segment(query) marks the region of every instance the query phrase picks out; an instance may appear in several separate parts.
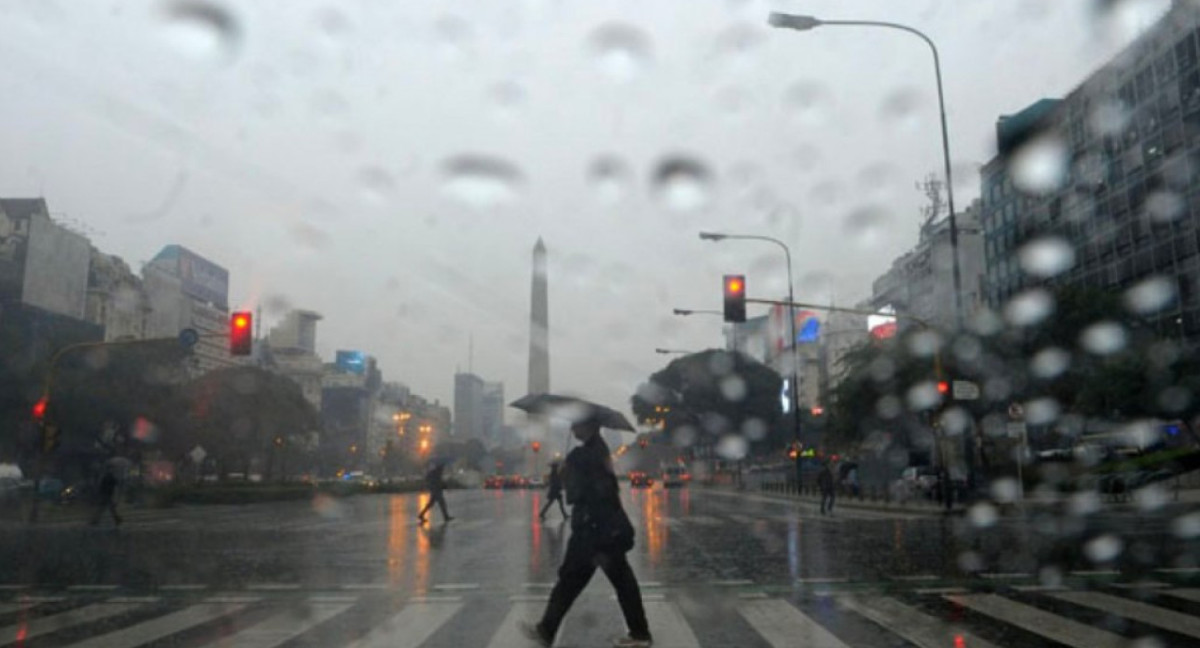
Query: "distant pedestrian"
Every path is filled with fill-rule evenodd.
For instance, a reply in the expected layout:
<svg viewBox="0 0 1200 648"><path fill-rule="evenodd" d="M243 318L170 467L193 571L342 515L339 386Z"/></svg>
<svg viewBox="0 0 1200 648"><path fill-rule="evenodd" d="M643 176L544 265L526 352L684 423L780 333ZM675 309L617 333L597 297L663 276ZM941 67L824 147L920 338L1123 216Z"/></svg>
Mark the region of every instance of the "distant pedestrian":
<svg viewBox="0 0 1200 648"><path fill-rule="evenodd" d="M817 483L821 496L821 515L832 515L835 500L834 477L828 462L822 464L822 468L817 477Z"/></svg>
<svg viewBox="0 0 1200 648"><path fill-rule="evenodd" d="M649 647L653 644L637 580L625 556L634 545L634 529L620 502L617 478L612 466L610 451L600 435L600 423L593 418L573 424L572 432L583 444L570 452L563 470L567 502L573 505L571 522L572 530L566 553L541 621L535 624L520 622L521 631L529 638L546 648L552 645L561 623L573 603L600 567L615 589L628 631L626 636L614 640L613 646L628 648Z"/></svg>
<svg viewBox="0 0 1200 648"><path fill-rule="evenodd" d="M544 521L546 513L556 500L559 504L561 512L564 518L569 519L570 515L566 511L563 499L561 474L557 463L551 463L548 484L547 501L539 513L539 518Z"/></svg>
<svg viewBox="0 0 1200 648"><path fill-rule="evenodd" d="M422 523L426 521L426 515L436 502L439 506L445 522L455 519L449 515L444 495L445 486L443 476L445 463L437 461L427 473L425 477L429 491L429 500L419 513L418 518Z"/></svg>
<svg viewBox="0 0 1200 648"><path fill-rule="evenodd" d="M97 500L97 507L89 523L92 527L98 524L105 511L110 512L115 525L119 526L122 520L117 511L117 504L115 494L118 482L114 468L110 465L105 468L98 485Z"/></svg>

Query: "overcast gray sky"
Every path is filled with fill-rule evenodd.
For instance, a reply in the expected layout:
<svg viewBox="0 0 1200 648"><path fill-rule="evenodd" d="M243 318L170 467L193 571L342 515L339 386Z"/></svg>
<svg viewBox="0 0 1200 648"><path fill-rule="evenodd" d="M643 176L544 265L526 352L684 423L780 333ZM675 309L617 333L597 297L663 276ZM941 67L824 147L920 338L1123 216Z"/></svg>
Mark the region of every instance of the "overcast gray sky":
<svg viewBox="0 0 1200 648"><path fill-rule="evenodd" d="M88 224L94 244L137 265L171 242L184 245L230 269L232 306L265 308L269 325L287 304L321 311L320 350L360 349L379 357L386 378L450 403L454 369L468 366L468 335L475 335L474 371L505 383L511 398L524 393L531 249L539 234L549 246L552 378L555 389L582 393L624 409L635 386L665 361L654 346L697 349L721 345L719 318L673 318L672 307L719 308L721 273L746 271L751 295L784 295L786 278L777 248L750 243L703 244L695 235L702 229L777 236L792 246L800 297L851 303L869 294L871 280L915 240L922 198L913 183L941 167L935 93L928 50L913 37L892 31L832 28L806 33L770 30L764 21L771 10L908 23L929 33L942 51L959 206L978 195L977 167L992 156L995 119L1045 96L1063 96L1165 8L1166 0L808 0L624 0L604 3L551 0L429 2L79 3L0 0L6 37L0 42L0 196L46 196L53 211ZM656 183L656 169L671 159L703 170L695 184L685 172Z"/></svg>

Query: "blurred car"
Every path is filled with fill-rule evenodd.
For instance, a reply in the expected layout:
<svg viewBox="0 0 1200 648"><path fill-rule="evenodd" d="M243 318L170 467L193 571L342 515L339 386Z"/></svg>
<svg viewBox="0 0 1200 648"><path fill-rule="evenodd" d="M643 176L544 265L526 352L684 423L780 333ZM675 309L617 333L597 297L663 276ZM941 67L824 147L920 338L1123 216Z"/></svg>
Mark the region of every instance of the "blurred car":
<svg viewBox="0 0 1200 648"><path fill-rule="evenodd" d="M40 499L57 502L61 500L63 491L66 489L66 485L60 479L54 478L43 478L38 485L38 489L37 494Z"/></svg>
<svg viewBox="0 0 1200 648"><path fill-rule="evenodd" d="M669 466L663 469L661 479L664 488L677 488L686 485L688 479L688 475L686 469L680 466Z"/></svg>
<svg viewBox="0 0 1200 648"><path fill-rule="evenodd" d="M541 489L545 487L545 481L540 477L535 477L528 479L527 487L531 489Z"/></svg>
<svg viewBox="0 0 1200 648"><path fill-rule="evenodd" d="M650 476L643 472L634 471L629 473L629 481L632 488L649 488L653 486L653 480Z"/></svg>
<svg viewBox="0 0 1200 648"><path fill-rule="evenodd" d="M7 501L19 499L24 491L22 480L15 477L0 477L0 501Z"/></svg>
<svg viewBox="0 0 1200 648"><path fill-rule="evenodd" d="M521 475L514 475L505 476L502 487L505 489L523 489L528 487L528 479Z"/></svg>
<svg viewBox="0 0 1200 648"><path fill-rule="evenodd" d="M504 484L504 477L498 475L490 475L485 478L483 486L486 489L501 489Z"/></svg>

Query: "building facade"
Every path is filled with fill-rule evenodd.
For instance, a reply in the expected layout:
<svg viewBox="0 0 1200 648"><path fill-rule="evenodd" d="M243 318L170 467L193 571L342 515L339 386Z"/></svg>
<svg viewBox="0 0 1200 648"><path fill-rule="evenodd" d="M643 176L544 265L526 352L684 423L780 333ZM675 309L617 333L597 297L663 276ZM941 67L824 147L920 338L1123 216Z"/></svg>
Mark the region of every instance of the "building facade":
<svg viewBox="0 0 1200 648"><path fill-rule="evenodd" d="M243 364L241 359L230 355L228 345L228 273L218 265L178 245L168 245L151 261L142 267L142 283L150 308L146 329L146 337L175 337L185 328L195 329L201 336L194 349L191 370L194 375L200 375L216 369Z"/></svg>
<svg viewBox="0 0 1200 648"><path fill-rule="evenodd" d="M88 279L85 320L104 327L105 340L110 341L126 339L143 339L147 337L147 327L152 310L149 298L144 289L142 281L119 256L105 254L92 247Z"/></svg>
<svg viewBox="0 0 1200 648"><path fill-rule="evenodd" d="M1122 53L1093 74L1061 100L1043 100L1014 115L1001 118L996 128L1000 154L982 169L987 302L998 310L1012 297L1034 286L1080 286L1109 291L1124 291L1152 278L1169 282L1176 296L1145 314L1160 335L1195 340L1200 334L1200 186L1194 180L1200 172L1200 8L1195 3L1179 2ZM1050 141L1061 147L1070 163L1059 181L1044 187L1024 187L1016 165L1023 144ZM1058 267L1021 267L1022 251L1032 242L1056 239L1071 251Z"/></svg>
<svg viewBox="0 0 1200 648"><path fill-rule="evenodd" d="M325 365L316 352L316 325L323 318L316 312L305 310L292 310L287 313L279 324L271 329L266 337L260 358L265 367L289 378L299 385L305 398L316 410L320 412Z"/></svg>
<svg viewBox="0 0 1200 648"><path fill-rule="evenodd" d="M41 198L29 199L0 199L0 302L18 303L51 313L79 320L85 320L91 247L87 238L62 226L50 217L46 201Z"/></svg>

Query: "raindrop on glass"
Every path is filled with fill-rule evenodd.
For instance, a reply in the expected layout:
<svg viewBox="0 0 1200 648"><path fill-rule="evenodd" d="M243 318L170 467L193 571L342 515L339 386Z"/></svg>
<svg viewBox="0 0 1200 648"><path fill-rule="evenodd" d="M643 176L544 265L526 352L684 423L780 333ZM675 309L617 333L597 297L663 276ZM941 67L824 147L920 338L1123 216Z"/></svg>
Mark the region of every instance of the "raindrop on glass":
<svg viewBox="0 0 1200 648"><path fill-rule="evenodd" d="M935 331L931 330L921 330L910 336L908 340L908 347L911 354L918 357L932 357L943 347L943 341L941 335Z"/></svg>
<svg viewBox="0 0 1200 648"><path fill-rule="evenodd" d="M1035 425L1046 425L1056 420L1059 416L1061 412L1061 407L1056 399L1049 397L1032 400L1025 404L1025 418L1028 423Z"/></svg>
<svg viewBox="0 0 1200 648"><path fill-rule="evenodd" d="M747 454L749 445L745 438L739 435L728 434L721 437L716 448L718 455L727 460L742 460Z"/></svg>
<svg viewBox="0 0 1200 648"><path fill-rule="evenodd" d="M271 294L264 297L263 302L264 309L268 315L275 316L281 316L293 309L291 302L285 295L279 294Z"/></svg>
<svg viewBox="0 0 1200 648"><path fill-rule="evenodd" d="M1122 134L1131 119L1131 113L1123 104L1116 100L1100 102L1094 107L1088 120L1089 126L1097 136L1118 136Z"/></svg>
<svg viewBox="0 0 1200 648"><path fill-rule="evenodd" d="M615 81L624 82L634 79L648 67L653 57L653 48L651 38L639 28L623 23L610 23L600 27L593 32L589 40L589 48L602 74Z"/></svg>
<svg viewBox="0 0 1200 648"><path fill-rule="evenodd" d="M1097 513L1102 509L1102 504L1098 493L1091 490L1086 490L1073 493L1068 497L1067 504L1067 510L1072 516L1079 517L1083 517Z"/></svg>
<svg viewBox="0 0 1200 648"><path fill-rule="evenodd" d="M475 208L490 208L514 201L520 193L524 182L522 174L516 166L504 159L482 155L464 155L449 159L443 165L443 190L450 196L462 203Z"/></svg>
<svg viewBox="0 0 1200 648"><path fill-rule="evenodd" d="M1176 413L1182 412L1190 406L1192 402L1192 396L1190 390L1180 386L1171 386L1161 391L1158 396L1157 400L1160 407L1167 412Z"/></svg>
<svg viewBox="0 0 1200 648"><path fill-rule="evenodd" d="M922 382L910 388L907 394L907 403L911 411L922 411L930 409L941 402L941 396L937 389L936 383L930 382Z"/></svg>
<svg viewBox="0 0 1200 648"><path fill-rule="evenodd" d="M1163 223L1177 220L1184 215L1187 205L1183 197L1178 193L1167 190L1158 190L1151 193L1145 200L1144 208L1148 216L1154 221Z"/></svg>
<svg viewBox="0 0 1200 648"><path fill-rule="evenodd" d="M743 435L752 442L756 442L764 440L769 432L769 426L762 419L752 418L744 422L742 428Z"/></svg>
<svg viewBox="0 0 1200 648"><path fill-rule="evenodd" d="M1005 319L1012 325L1026 327L1040 323L1053 313L1055 309L1054 299L1049 292L1043 289L1032 289L1021 293L1011 299L1005 306L1004 311Z"/></svg>
<svg viewBox="0 0 1200 648"><path fill-rule="evenodd" d="M818 149L808 144L801 144L791 153L791 160L795 167L802 172L806 172L813 171L821 165L822 161L822 155Z"/></svg>
<svg viewBox="0 0 1200 648"><path fill-rule="evenodd" d="M1066 179L1069 166L1069 149L1061 139L1046 135L1038 137L1023 145L1015 152L1010 163L1011 174L1013 183L1018 190L1035 195L1043 195L1055 192L1062 187Z"/></svg>
<svg viewBox="0 0 1200 648"><path fill-rule="evenodd" d="M1075 252L1071 244L1061 237L1042 237L1023 246L1019 252L1020 265L1025 272L1036 277L1046 278L1055 276L1071 268L1075 263Z"/></svg>
<svg viewBox="0 0 1200 648"><path fill-rule="evenodd" d="M997 508L993 505L985 502L981 502L972 506L968 511L968 516L972 525L978 528L989 528L995 525L999 516Z"/></svg>
<svg viewBox="0 0 1200 648"><path fill-rule="evenodd" d="M369 201L377 203L385 202L395 189L395 183L391 175L381 167L375 166L369 166L360 170L358 174L358 182L365 198Z"/></svg>
<svg viewBox="0 0 1200 648"><path fill-rule="evenodd" d="M747 385L745 380L736 374L727 376L720 381L720 388L722 395L726 401L735 402L741 402L746 398L747 392Z"/></svg>
<svg viewBox="0 0 1200 648"><path fill-rule="evenodd" d="M697 432L695 428L689 425L685 425L674 429L672 432L672 443L677 447L689 447L696 442Z"/></svg>
<svg viewBox="0 0 1200 648"><path fill-rule="evenodd" d="M785 109L797 118L814 125L823 123L827 118L830 101L828 91L822 83L810 80L796 82L785 91L783 98Z"/></svg>
<svg viewBox="0 0 1200 648"><path fill-rule="evenodd" d="M1098 355L1110 355L1124 349L1127 342L1127 333L1121 325L1115 322L1106 321L1094 324L1085 329L1080 336L1080 345L1089 352Z"/></svg>
<svg viewBox="0 0 1200 648"><path fill-rule="evenodd" d="M887 225L890 220L887 210L878 206L864 206L853 210L846 217L843 223L843 230L846 236L862 247L870 248L877 246L885 240Z"/></svg>
<svg viewBox="0 0 1200 648"><path fill-rule="evenodd" d="M1151 512L1156 511L1164 507L1168 503L1169 497L1165 490L1157 484L1150 484L1134 491L1134 499L1139 509L1143 512Z"/></svg>
<svg viewBox="0 0 1200 648"><path fill-rule="evenodd" d="M233 15L224 7L218 4L201 0L185 0L167 4L165 12L166 25L162 34L172 48L182 55L196 62L229 63L236 55L240 39L240 27Z"/></svg>
<svg viewBox="0 0 1200 648"><path fill-rule="evenodd" d="M660 203L672 211L686 212L700 209L708 205L712 200L714 180L711 172L705 164L693 157L670 157L660 162L655 169L651 179L654 192Z"/></svg>
<svg viewBox="0 0 1200 648"><path fill-rule="evenodd" d="M886 123L896 123L907 128L915 127L916 123L916 117L921 107L922 99L922 93L916 87L903 87L890 91L882 101L879 116Z"/></svg>
<svg viewBox="0 0 1200 648"><path fill-rule="evenodd" d="M1088 559L1097 564L1106 563L1112 561L1118 557L1124 548L1124 544L1122 540L1113 534L1106 533L1096 537L1089 541L1084 545L1084 552Z"/></svg>
<svg viewBox="0 0 1200 648"><path fill-rule="evenodd" d="M1071 354L1061 348L1051 347L1038 351L1030 361L1030 370L1035 377L1042 379L1051 379L1060 375L1069 368L1071 360Z"/></svg>
<svg viewBox="0 0 1200 648"><path fill-rule="evenodd" d="M1003 477L993 480L991 487L992 498L999 503L1010 503L1015 502L1019 494L1019 484L1015 478Z"/></svg>
<svg viewBox="0 0 1200 648"><path fill-rule="evenodd" d="M632 181L632 174L626 164L617 157L603 157L595 160L588 169L588 180L599 200L604 203L611 204L620 202L628 195Z"/></svg>
<svg viewBox="0 0 1200 648"><path fill-rule="evenodd" d="M1200 537L1200 512L1190 512L1179 516L1172 521L1171 526L1172 532L1178 537L1184 539L1191 539Z"/></svg>
<svg viewBox="0 0 1200 648"><path fill-rule="evenodd" d="M1144 280L1129 289L1124 295L1124 302L1127 309L1134 313L1142 315L1148 315L1158 312L1172 303L1176 296L1175 283L1166 277L1156 276Z"/></svg>
<svg viewBox="0 0 1200 648"><path fill-rule="evenodd" d="M895 419L903 413L903 405L900 399L894 395L885 395L878 400L876 404L876 413L881 419L888 420Z"/></svg>

